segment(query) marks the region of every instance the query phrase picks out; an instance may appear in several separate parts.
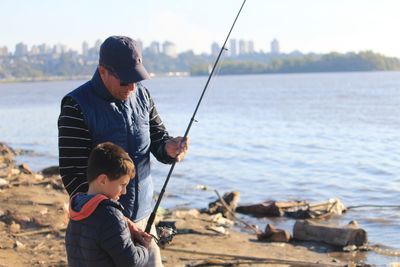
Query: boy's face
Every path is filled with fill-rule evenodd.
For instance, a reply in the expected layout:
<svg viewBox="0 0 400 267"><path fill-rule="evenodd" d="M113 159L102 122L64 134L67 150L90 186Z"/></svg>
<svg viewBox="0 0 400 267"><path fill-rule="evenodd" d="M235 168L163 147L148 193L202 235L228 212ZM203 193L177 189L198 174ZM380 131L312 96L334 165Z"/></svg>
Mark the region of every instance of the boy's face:
<svg viewBox="0 0 400 267"><path fill-rule="evenodd" d="M117 201L121 195L127 194L126 193L126 187L128 184L130 180L130 176L129 175L125 175L116 180L109 180L107 176L106 181L103 189L103 194L110 198L111 199Z"/></svg>

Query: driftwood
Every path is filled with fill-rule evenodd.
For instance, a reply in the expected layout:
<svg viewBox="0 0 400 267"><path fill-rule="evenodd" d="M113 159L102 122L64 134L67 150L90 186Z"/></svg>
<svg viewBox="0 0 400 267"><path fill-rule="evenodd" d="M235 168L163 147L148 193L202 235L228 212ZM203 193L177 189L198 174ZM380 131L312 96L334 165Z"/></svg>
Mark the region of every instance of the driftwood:
<svg viewBox="0 0 400 267"><path fill-rule="evenodd" d="M311 204L304 201L279 202L275 201L270 201L252 205L244 206L240 206L236 208L236 212L244 214L248 214L257 217L280 217L284 215L288 217L297 219L320 218L324 218L331 215L336 214L341 215L346 209L339 199L330 199L330 200L323 202L315 204Z"/></svg>
<svg viewBox="0 0 400 267"><path fill-rule="evenodd" d="M60 174L59 169L59 167L57 166L51 166L46 168L45 168L41 170L41 173L45 176L49 176L58 175Z"/></svg>
<svg viewBox="0 0 400 267"><path fill-rule="evenodd" d="M240 198L240 193L238 192L232 192L228 193L225 193L222 198L220 197L218 193L217 194L219 198L215 201L208 204L209 207L207 211L208 214L213 214L222 213L224 217L229 219L233 219L234 216L232 211L234 211L235 210Z"/></svg>
<svg viewBox="0 0 400 267"><path fill-rule="evenodd" d="M257 235L261 233L259 229L255 226L249 224L243 220L240 219L236 217L235 213L233 210L225 201L221 196L218 191L219 190L214 190L218 197L220 202L228 213L230 218L235 220L243 224L250 229L254 231ZM236 201L239 201L239 196L238 196ZM235 192L231 193L234 194ZM235 201L235 206L236 204L236 202Z"/></svg>
<svg viewBox="0 0 400 267"><path fill-rule="evenodd" d="M298 201L288 202L267 201L262 203L251 205L243 206L239 206L236 208L236 212L244 214L248 214L252 215L256 217L279 217L284 215L286 209L296 207L303 206L307 205L305 204L307 203Z"/></svg>
<svg viewBox="0 0 400 267"><path fill-rule="evenodd" d="M354 245L358 247L363 245L367 243L367 235L366 231L358 227L357 223L354 221L345 226L342 226L323 224L307 220L300 220L295 223L293 230L293 237L295 240L308 241L312 241L323 242L332 245L346 247L344 246Z"/></svg>
<svg viewBox="0 0 400 267"><path fill-rule="evenodd" d="M23 173L28 174L33 174L32 170L31 169L28 164L24 163L22 163L22 164L18 166L19 170Z"/></svg>
<svg viewBox="0 0 400 267"><path fill-rule="evenodd" d="M38 230L26 232L22 232L17 234L14 234L15 237L26 236L30 236L39 234L56 233L61 231L65 231L66 230L66 226L65 228L56 229L52 228Z"/></svg>
<svg viewBox="0 0 400 267"><path fill-rule="evenodd" d="M291 239L291 235L287 231L280 229L277 228L270 224L269 223L266 227L265 232L261 233L257 235L257 239L260 241L273 242L283 242L288 243Z"/></svg>
<svg viewBox="0 0 400 267"><path fill-rule="evenodd" d="M324 202L313 204L308 204L303 207L288 208L285 212L285 216L292 218L298 219L321 218L326 218L332 215L340 215L347 210L343 203L338 199L330 199Z"/></svg>

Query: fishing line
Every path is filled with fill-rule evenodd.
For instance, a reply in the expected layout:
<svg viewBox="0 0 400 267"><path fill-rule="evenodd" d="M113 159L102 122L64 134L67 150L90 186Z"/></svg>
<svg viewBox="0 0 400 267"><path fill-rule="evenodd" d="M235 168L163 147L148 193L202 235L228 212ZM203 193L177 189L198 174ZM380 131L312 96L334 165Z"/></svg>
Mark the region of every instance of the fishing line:
<svg viewBox="0 0 400 267"><path fill-rule="evenodd" d="M365 204L367 205L361 205L351 206L347 207L348 211L350 209L369 208L385 208L400 209L400 205L371 205Z"/></svg>
<svg viewBox="0 0 400 267"><path fill-rule="evenodd" d="M225 50L227 42L233 29L240 14L247 0L244 0L236 16L232 25L222 46L220 50L217 58L214 64L205 86L200 97L192 116L185 132L183 139L184 140L186 139L193 123L195 121L195 117L208 86L213 75L215 71L222 54ZM151 226L154 222L159 205L165 192L166 187L168 183L174 169L176 161L171 164L171 166L164 184L157 200L154 208L148 220L145 230L146 233L150 233Z"/></svg>

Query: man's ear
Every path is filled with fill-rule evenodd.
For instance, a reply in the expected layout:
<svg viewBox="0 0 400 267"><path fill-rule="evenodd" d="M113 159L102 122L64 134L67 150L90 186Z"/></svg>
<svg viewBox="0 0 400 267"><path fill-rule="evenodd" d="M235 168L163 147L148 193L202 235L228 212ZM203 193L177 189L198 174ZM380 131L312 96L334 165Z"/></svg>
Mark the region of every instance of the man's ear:
<svg viewBox="0 0 400 267"><path fill-rule="evenodd" d="M105 67L101 65L98 65L98 69L100 74L103 74L107 71Z"/></svg>

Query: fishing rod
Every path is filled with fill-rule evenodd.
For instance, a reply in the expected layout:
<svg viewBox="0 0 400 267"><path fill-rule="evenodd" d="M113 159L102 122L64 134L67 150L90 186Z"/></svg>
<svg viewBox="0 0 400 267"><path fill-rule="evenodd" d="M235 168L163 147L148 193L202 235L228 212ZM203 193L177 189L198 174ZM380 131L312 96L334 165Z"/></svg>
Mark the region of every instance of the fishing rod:
<svg viewBox="0 0 400 267"><path fill-rule="evenodd" d="M183 141L187 138L188 134L195 119L196 114L201 103L204 95L207 89L212 76L213 76L214 72L222 54L225 49L226 44L240 14L246 1L244 0L236 16L228 34L225 40L223 45L220 50L217 58L214 64L211 72L206 83L199 100L190 121L183 137ZM161 191L157 200L154 208L148 220L145 230L146 233L150 233L151 226L154 222L159 205L165 192L166 187L168 183L175 166L176 160L171 166Z"/></svg>

